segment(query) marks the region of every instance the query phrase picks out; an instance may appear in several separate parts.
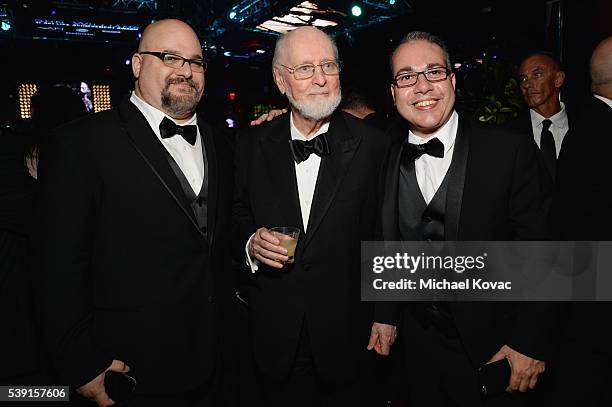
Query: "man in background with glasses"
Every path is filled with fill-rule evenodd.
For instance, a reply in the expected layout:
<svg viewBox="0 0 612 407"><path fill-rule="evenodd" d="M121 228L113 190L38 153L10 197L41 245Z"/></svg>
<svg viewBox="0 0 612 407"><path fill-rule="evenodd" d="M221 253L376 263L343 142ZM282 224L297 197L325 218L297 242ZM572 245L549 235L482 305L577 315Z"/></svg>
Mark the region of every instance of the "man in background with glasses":
<svg viewBox="0 0 612 407"><path fill-rule="evenodd" d="M549 237L546 212L542 204L542 184L539 177L535 146L528 136L470 123L455 112L455 77L445 44L433 34L417 31L407 34L391 56L392 81L391 92L396 107L404 122L394 129L396 141L385 160L386 165L381 220L384 239L388 241L468 241L543 240ZM400 324L400 334L405 347L411 406L437 406L522 405L525 397L508 394L495 395L486 400L481 398L476 370L487 363L508 359L511 370L506 392L525 392L536 387L538 377L544 370L555 321L549 304L530 306L518 303L406 302ZM385 303L388 322L399 311L395 304Z"/></svg>
<svg viewBox="0 0 612 407"><path fill-rule="evenodd" d="M291 113L253 129L238 138L236 150L236 185L233 215L238 253L247 260L253 277L253 289L249 292L254 355L258 373L269 406L376 406L370 393L374 383L369 367L374 354L365 350L372 331L371 345L380 353L387 353L395 337L394 327L382 331L379 324L372 325L372 311L367 304L360 304L360 240L373 240L376 215L378 177L387 143L383 135L360 120L337 109L341 99L338 50L330 37L314 27L302 27L284 35L277 41L272 70L278 90L286 96L291 106ZM278 226L296 227L301 230L293 263L288 264L287 252L269 229Z"/></svg>
<svg viewBox="0 0 612 407"><path fill-rule="evenodd" d="M38 252L36 269L40 286L39 303L45 340L61 383L69 385L81 396L96 402L98 406L120 405L137 406L222 406L212 399L213 379L226 338L217 338L230 329L217 324L229 321L219 314L231 297L229 243L232 163L225 139L214 134L195 112L204 90L206 64L197 35L187 24L177 20L160 20L144 29L138 51L131 59L136 90L116 108L72 123L58 130L41 154Z"/></svg>

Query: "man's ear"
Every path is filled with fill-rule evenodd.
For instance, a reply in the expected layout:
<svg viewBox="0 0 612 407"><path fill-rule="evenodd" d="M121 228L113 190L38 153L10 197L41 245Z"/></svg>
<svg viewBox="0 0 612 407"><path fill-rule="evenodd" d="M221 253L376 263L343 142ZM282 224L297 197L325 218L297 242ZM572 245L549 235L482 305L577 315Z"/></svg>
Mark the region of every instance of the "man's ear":
<svg viewBox="0 0 612 407"><path fill-rule="evenodd" d="M284 78L277 68L273 68L273 72L274 80L278 89L279 89L280 93L284 95L286 91L286 86Z"/></svg>
<svg viewBox="0 0 612 407"><path fill-rule="evenodd" d="M138 79L140 75L140 71L142 64L142 57L140 54L136 53L132 56L131 62L133 75L135 79Z"/></svg>
<svg viewBox="0 0 612 407"><path fill-rule="evenodd" d="M395 91L395 87L392 83L390 86L390 90L391 94L394 104L394 106L396 106Z"/></svg>
<svg viewBox="0 0 612 407"><path fill-rule="evenodd" d="M555 75L555 86L556 88L560 88L564 83L565 79L565 73L562 71L558 71Z"/></svg>

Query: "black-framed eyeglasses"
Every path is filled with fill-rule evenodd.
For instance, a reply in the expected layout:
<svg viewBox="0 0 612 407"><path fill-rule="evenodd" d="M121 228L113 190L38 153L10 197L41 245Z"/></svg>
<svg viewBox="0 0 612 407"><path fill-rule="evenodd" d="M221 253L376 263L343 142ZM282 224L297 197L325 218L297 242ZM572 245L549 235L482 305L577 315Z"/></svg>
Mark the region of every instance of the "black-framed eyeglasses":
<svg viewBox="0 0 612 407"><path fill-rule="evenodd" d="M414 72L401 72L393 78L392 82L395 86L399 88L403 88L413 86L417 83L419 74L423 74L426 80L430 82L438 82L446 80L452 72L449 68L445 67L434 67L424 71Z"/></svg>
<svg viewBox="0 0 612 407"><path fill-rule="evenodd" d="M339 75L341 68L341 63L338 61L325 61L319 64L303 64L292 67L289 67L282 64L277 64L287 69L293 75L296 80L301 80L308 79L314 76L315 71L317 67L321 67L322 72L326 75Z"/></svg>
<svg viewBox="0 0 612 407"><path fill-rule="evenodd" d="M137 53L141 54L152 55L157 57L167 66L175 69L179 69L183 67L185 63L188 63L192 71L202 73L206 71L207 65L206 61L198 58L194 59L188 59L178 55L171 53L165 52L161 52L143 51Z"/></svg>

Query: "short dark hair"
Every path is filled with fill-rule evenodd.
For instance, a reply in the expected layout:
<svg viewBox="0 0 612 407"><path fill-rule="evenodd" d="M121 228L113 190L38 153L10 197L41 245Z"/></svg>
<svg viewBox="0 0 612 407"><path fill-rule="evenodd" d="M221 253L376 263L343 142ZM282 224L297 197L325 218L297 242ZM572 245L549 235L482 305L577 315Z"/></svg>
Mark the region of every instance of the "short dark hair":
<svg viewBox="0 0 612 407"><path fill-rule="evenodd" d="M546 50L530 50L521 60L521 64L526 60L529 58L533 57L542 56L549 58L554 64L555 68L559 71L563 71L563 68L561 62L553 52Z"/></svg>
<svg viewBox="0 0 612 407"><path fill-rule="evenodd" d="M446 66L448 69L452 69L450 54L447 46L445 42L439 37L429 32L421 31L415 30L417 31L412 31L406 34L396 48L395 48L390 57L390 62L391 72L393 75L393 68L392 64L393 58L398 48L404 44L417 40L424 41L437 45L443 50L445 59Z"/></svg>
<svg viewBox="0 0 612 407"><path fill-rule="evenodd" d="M341 109L353 109L368 108L372 110L375 110L373 105L368 97L360 90L351 88L348 88L342 92L342 96Z"/></svg>

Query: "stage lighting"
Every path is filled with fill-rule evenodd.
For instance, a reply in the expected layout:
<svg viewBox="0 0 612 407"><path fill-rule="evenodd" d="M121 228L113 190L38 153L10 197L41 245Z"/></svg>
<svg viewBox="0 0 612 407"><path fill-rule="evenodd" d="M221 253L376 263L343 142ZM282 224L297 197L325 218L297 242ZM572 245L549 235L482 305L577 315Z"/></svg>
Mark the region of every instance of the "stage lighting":
<svg viewBox="0 0 612 407"><path fill-rule="evenodd" d="M351 13L354 17L358 17L361 16L362 12L362 10L360 6L358 5L353 5L351 9Z"/></svg>
<svg viewBox="0 0 612 407"><path fill-rule="evenodd" d="M36 92L37 88L35 84L19 84L18 89L19 105L20 117L23 119L31 118L31 113L30 102L32 95Z"/></svg>
<svg viewBox="0 0 612 407"><path fill-rule="evenodd" d="M105 110L109 110L111 107L110 89L109 85L93 85L93 96L94 112L97 112Z"/></svg>
<svg viewBox="0 0 612 407"><path fill-rule="evenodd" d="M229 18L233 20L235 19L237 14L236 13L235 11L231 11L229 14Z"/></svg>

